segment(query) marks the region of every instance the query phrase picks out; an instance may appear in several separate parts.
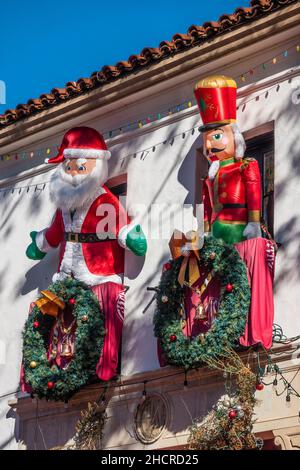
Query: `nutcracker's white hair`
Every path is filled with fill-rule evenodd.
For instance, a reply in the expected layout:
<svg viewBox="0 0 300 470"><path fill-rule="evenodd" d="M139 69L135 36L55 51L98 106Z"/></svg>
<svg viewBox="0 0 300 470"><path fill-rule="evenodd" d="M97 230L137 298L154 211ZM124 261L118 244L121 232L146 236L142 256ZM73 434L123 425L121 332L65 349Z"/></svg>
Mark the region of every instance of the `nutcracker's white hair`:
<svg viewBox="0 0 300 470"><path fill-rule="evenodd" d="M235 142L236 151L235 158L239 160L243 158L245 153L246 147L245 139L244 138L237 124L235 123L231 124L231 128L232 126Z"/></svg>
<svg viewBox="0 0 300 470"><path fill-rule="evenodd" d="M65 167L68 163L68 160L59 165L56 169L51 178L50 185L50 198L57 208L70 210L83 207L93 202L100 187L107 181L108 175L108 167L107 160L103 159L95 159L96 164L91 173L87 174L73 176L65 172Z"/></svg>

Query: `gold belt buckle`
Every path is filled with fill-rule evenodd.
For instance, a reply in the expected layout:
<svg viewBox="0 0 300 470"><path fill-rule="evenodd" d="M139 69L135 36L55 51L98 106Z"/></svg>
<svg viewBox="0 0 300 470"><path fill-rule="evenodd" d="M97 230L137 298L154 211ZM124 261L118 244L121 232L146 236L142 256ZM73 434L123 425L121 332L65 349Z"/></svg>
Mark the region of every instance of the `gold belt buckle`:
<svg viewBox="0 0 300 470"><path fill-rule="evenodd" d="M73 242L78 243L79 241L79 234L77 233L71 233L70 236L70 241Z"/></svg>

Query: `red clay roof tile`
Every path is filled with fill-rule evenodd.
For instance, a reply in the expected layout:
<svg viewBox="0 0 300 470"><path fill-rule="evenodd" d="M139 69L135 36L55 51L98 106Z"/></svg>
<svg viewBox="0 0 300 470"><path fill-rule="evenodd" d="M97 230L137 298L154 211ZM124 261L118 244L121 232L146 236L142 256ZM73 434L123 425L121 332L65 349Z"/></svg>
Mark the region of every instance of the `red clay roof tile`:
<svg viewBox="0 0 300 470"><path fill-rule="evenodd" d="M205 29L203 26L193 25L191 26L190 26L188 30L188 34L192 36L194 39L195 40L199 38L207 36L206 35Z"/></svg>
<svg viewBox="0 0 300 470"><path fill-rule="evenodd" d="M20 104L14 109L10 109L0 116L0 129L52 106L54 106L73 97L84 93L88 90L98 87L117 78L138 70L156 61L161 60L182 50L202 43L214 36L229 31L234 26L236 27L254 19L259 16L267 14L285 6L296 2L298 0L251 0L250 7L244 8L240 7L236 9L234 13L221 15L218 21L205 22L203 25L191 25L186 35L178 33L174 35L171 41L162 41L157 48L145 47L140 54L130 56L127 61L120 61L115 65L110 65L104 66L101 70L93 72L88 78L80 78L76 82L72 81L67 83L65 88L53 88L50 93L42 94L39 99L30 99L27 104Z"/></svg>
<svg viewBox="0 0 300 470"><path fill-rule="evenodd" d="M78 86L79 86L81 91L84 91L89 89L93 87L93 82L91 78L80 78L77 82Z"/></svg>

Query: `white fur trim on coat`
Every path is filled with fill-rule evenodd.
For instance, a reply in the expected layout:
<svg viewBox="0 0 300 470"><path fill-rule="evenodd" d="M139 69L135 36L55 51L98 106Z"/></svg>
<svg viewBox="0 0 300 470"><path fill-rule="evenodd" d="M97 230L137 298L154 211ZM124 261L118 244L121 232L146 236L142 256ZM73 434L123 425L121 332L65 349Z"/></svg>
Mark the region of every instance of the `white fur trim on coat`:
<svg viewBox="0 0 300 470"><path fill-rule="evenodd" d="M85 149L67 148L69 149L64 149L63 154L65 158L73 158L71 159L79 158L104 159L108 160L111 156L111 152L107 150L91 149Z"/></svg>
<svg viewBox="0 0 300 470"><path fill-rule="evenodd" d="M59 273L54 274L52 281L55 282L58 280L63 280L72 275L74 278L83 282L90 286L93 286L108 282L113 282L119 284L123 284L123 274L103 275L96 275L90 272L86 264L82 250L82 243L66 242L65 250Z"/></svg>
<svg viewBox="0 0 300 470"><path fill-rule="evenodd" d="M125 276L121 275L95 276L90 273L89 272L88 277L84 278L80 278L80 280L90 286L100 285L100 284L108 282L113 282L117 284L123 284L124 282L124 277ZM62 271L59 272L54 274L52 278L53 283L57 281L62 281L70 277L70 275L65 273Z"/></svg>
<svg viewBox="0 0 300 470"><path fill-rule="evenodd" d="M37 233L36 238L36 244L39 250L44 253L48 253L50 250L54 248L48 242L46 238L45 233L47 229L45 229Z"/></svg>
<svg viewBox="0 0 300 470"><path fill-rule="evenodd" d="M134 228L136 224L132 222L133 223L128 224L121 228L118 235L118 242L121 247L127 249L128 251L128 248L126 244L126 239L129 232Z"/></svg>

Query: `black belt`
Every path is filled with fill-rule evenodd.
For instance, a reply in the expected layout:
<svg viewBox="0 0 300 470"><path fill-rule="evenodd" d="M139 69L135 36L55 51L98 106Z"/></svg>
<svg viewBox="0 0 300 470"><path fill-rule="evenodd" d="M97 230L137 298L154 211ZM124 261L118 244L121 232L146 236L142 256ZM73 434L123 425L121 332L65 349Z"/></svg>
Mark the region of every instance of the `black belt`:
<svg viewBox="0 0 300 470"><path fill-rule="evenodd" d="M65 241L69 242L80 243L91 243L102 242L116 239L115 235L109 232L96 234L97 233L77 233L65 232L64 237Z"/></svg>
<svg viewBox="0 0 300 470"><path fill-rule="evenodd" d="M224 209L239 208L247 208L247 205L245 204L241 204L229 203L225 203L227 204L222 204L222 205Z"/></svg>

